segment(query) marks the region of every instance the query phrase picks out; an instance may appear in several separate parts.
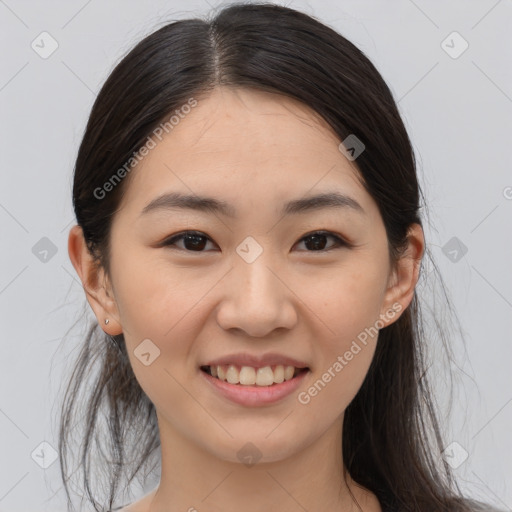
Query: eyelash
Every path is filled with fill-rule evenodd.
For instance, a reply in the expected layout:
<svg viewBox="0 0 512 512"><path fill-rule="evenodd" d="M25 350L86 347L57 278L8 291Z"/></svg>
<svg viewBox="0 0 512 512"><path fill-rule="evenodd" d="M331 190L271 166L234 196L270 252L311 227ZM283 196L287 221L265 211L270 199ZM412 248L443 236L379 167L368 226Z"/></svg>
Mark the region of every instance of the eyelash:
<svg viewBox="0 0 512 512"><path fill-rule="evenodd" d="M318 253L325 253L335 249L339 249L345 247L350 248L351 244L336 234L329 231L324 231L320 230L309 233L302 237L299 241L299 243L307 239L316 235L324 236L333 238L336 242L335 246L328 249L323 249L315 251L305 251L303 252ZM162 246L193 253L193 252L200 253L209 251L194 251L172 246L178 241L183 240L187 235L191 235L206 238L208 241L213 242L206 234L198 231L187 231L174 235L163 242Z"/></svg>

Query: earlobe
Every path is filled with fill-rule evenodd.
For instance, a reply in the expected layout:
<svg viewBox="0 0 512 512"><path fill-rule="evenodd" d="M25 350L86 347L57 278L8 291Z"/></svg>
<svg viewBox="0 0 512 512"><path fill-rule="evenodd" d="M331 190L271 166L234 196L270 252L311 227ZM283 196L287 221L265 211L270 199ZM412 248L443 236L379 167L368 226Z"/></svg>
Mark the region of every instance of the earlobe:
<svg viewBox="0 0 512 512"><path fill-rule="evenodd" d="M108 334L113 336L123 333L119 319L118 310L106 275L104 271L93 258L86 245L81 226L75 225L70 231L68 239L68 253L71 261L81 281L87 299L96 317L101 328ZM108 322L104 321L108 318Z"/></svg>
<svg viewBox="0 0 512 512"><path fill-rule="evenodd" d="M390 277L384 299L381 312L381 318L386 326L396 321L407 308L413 299L415 287L418 281L421 262L424 254L425 246L424 236L422 227L419 224L415 223L410 226L408 233L408 245L401 258L397 261L396 266ZM395 313L390 314L391 310Z"/></svg>

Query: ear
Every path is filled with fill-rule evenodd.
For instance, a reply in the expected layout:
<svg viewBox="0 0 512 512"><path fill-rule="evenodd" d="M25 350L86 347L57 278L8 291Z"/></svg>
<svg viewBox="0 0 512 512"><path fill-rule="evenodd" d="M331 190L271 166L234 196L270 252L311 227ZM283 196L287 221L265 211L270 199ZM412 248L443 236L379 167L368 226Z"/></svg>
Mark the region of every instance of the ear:
<svg viewBox="0 0 512 512"><path fill-rule="evenodd" d="M119 313L110 282L104 271L93 258L86 245L81 226L76 225L70 231L68 241L68 254L73 265L82 282L86 297L98 320L100 327L109 335L113 336L123 333L119 318ZM109 320L109 324L105 324L105 319Z"/></svg>
<svg viewBox="0 0 512 512"><path fill-rule="evenodd" d="M413 299L415 289L419 276L419 272L423 255L424 255L425 245L423 230L419 224L415 223L410 226L408 233L408 244L404 252L392 270L389 278L382 305L380 318L384 327L396 321L407 308Z"/></svg>

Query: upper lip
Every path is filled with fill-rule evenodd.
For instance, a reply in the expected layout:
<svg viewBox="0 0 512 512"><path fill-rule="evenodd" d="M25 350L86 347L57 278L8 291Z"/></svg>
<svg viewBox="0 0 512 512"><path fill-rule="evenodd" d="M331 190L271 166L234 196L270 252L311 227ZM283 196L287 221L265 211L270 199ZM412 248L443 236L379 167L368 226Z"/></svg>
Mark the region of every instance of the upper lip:
<svg viewBox="0 0 512 512"><path fill-rule="evenodd" d="M245 353L238 353L216 358L200 366L218 366L232 364L242 367L243 366L247 366L257 368L276 365L291 366L298 368L305 368L309 366L304 362L288 356L275 353L269 353L262 355L252 355Z"/></svg>

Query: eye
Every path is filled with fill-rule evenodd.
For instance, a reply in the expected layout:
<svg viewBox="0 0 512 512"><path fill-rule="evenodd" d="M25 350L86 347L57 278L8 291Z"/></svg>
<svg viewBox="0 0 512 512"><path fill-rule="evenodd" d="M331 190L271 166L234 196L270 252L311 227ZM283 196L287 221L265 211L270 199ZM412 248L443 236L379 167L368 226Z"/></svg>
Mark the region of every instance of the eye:
<svg viewBox="0 0 512 512"><path fill-rule="evenodd" d="M299 243L304 243L307 248L312 249L305 252L323 252L342 247L349 247L350 244L334 233L327 231L317 231L304 236ZM175 235L163 242L162 246L175 246L176 248L190 252L208 252L203 250L208 242L212 242L210 238L203 233L195 231L187 231ZM325 240L329 238L334 239L334 245L326 249L326 245ZM183 247L179 247L176 243L183 240Z"/></svg>
<svg viewBox="0 0 512 512"><path fill-rule="evenodd" d="M176 246L176 242L182 240L186 250L190 252L207 252L202 250L205 246L208 241L212 242L209 237L203 233L194 231L188 231L176 235L164 241L163 246ZM178 247L179 249L183 249L182 247Z"/></svg>
<svg viewBox="0 0 512 512"><path fill-rule="evenodd" d="M340 237L333 233L326 231L318 231L309 234L303 237L300 242L301 244L304 240L305 246L314 249L306 252L324 252L328 251L345 246L348 247L349 243L344 240ZM334 245L327 249L325 249L325 240L330 238L335 241Z"/></svg>

